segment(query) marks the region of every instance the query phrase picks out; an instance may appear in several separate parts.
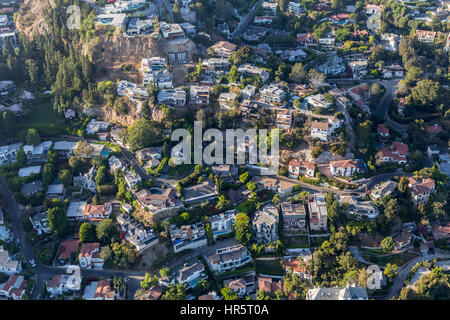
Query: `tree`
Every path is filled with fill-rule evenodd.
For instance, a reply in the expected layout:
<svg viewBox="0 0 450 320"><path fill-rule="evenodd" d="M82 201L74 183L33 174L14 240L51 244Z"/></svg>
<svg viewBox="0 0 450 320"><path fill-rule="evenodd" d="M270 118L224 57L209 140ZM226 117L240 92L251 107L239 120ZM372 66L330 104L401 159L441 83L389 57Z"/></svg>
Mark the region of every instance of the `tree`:
<svg viewBox="0 0 450 320"><path fill-rule="evenodd" d="M336 30L335 37L339 42L343 42L347 40L349 38L350 34L350 30L347 28L340 28Z"/></svg>
<svg viewBox="0 0 450 320"><path fill-rule="evenodd" d="M98 168L98 169L96 173L95 180L96 185L98 186L102 185L106 183L108 179L107 170L106 166L102 165Z"/></svg>
<svg viewBox="0 0 450 320"><path fill-rule="evenodd" d="M318 89L326 80L326 76L322 73L314 69L310 69L308 73L308 77L310 84L311 87L315 89Z"/></svg>
<svg viewBox="0 0 450 320"><path fill-rule="evenodd" d="M170 269L167 267L165 267L159 270L159 272L161 277L164 278L168 276L170 272Z"/></svg>
<svg viewBox="0 0 450 320"><path fill-rule="evenodd" d="M61 170L58 176L59 181L63 184L66 188L72 185L72 174L68 169L64 169L62 170Z"/></svg>
<svg viewBox="0 0 450 320"><path fill-rule="evenodd" d="M234 225L235 230L235 234L236 240L240 243L244 245L248 244L251 238L251 233L252 229L250 219L245 213L241 212L236 217Z"/></svg>
<svg viewBox="0 0 450 320"><path fill-rule="evenodd" d="M84 243L85 242L93 242L95 239L95 230L93 225L89 223L82 223L79 229L79 236L80 242Z"/></svg>
<svg viewBox="0 0 450 320"><path fill-rule="evenodd" d="M145 274L145 279L142 281L140 283L142 289L146 290L150 289L150 288L158 285L159 281L159 279L157 275L154 275L153 277L148 273Z"/></svg>
<svg viewBox="0 0 450 320"><path fill-rule="evenodd" d="M249 179L249 172L247 171L245 172L239 176L239 180L242 184L246 184Z"/></svg>
<svg viewBox="0 0 450 320"><path fill-rule="evenodd" d="M238 66L249 61L252 57L253 53L253 49L252 48L248 46L244 46L232 53L229 59L231 64L233 65L237 65Z"/></svg>
<svg viewBox="0 0 450 320"><path fill-rule="evenodd" d="M150 107L149 100L145 100L142 104L141 113L142 111L142 117L147 120L151 120L152 118L152 111Z"/></svg>
<svg viewBox="0 0 450 320"><path fill-rule="evenodd" d="M202 174L204 169L202 164L197 164L194 169L194 171L196 175L200 175Z"/></svg>
<svg viewBox="0 0 450 320"><path fill-rule="evenodd" d="M163 295L161 298L163 300L185 300L186 298L185 285L177 284L179 285L171 284L169 288Z"/></svg>
<svg viewBox="0 0 450 320"><path fill-rule="evenodd" d="M60 207L54 207L47 210L47 214L48 224L49 228L58 236L59 236L63 235L66 229L68 222L66 213L64 209Z"/></svg>
<svg viewBox="0 0 450 320"><path fill-rule="evenodd" d="M395 248L395 241L390 237L386 237L381 241L381 245L382 249L386 252L392 252Z"/></svg>
<svg viewBox="0 0 450 320"><path fill-rule="evenodd" d="M156 124L152 121L144 119L138 119L132 126L128 128L128 141L131 151L133 151L147 147L157 140L159 132L156 127Z"/></svg>
<svg viewBox="0 0 450 320"><path fill-rule="evenodd" d="M307 74L302 63L295 63L291 70L291 74L290 72L289 77L292 81L299 83L303 83L306 80Z"/></svg>
<svg viewBox="0 0 450 320"><path fill-rule="evenodd" d="M425 79L418 82L416 86L411 89L411 94L413 101L417 104L425 106L430 107L436 106L439 102L441 97L441 88L440 84L429 79Z"/></svg>
<svg viewBox="0 0 450 320"><path fill-rule="evenodd" d="M105 243L108 242L113 242L114 239L117 238L119 232L118 231L115 222L111 219L107 219L100 221L96 228L96 230L97 238Z"/></svg>
<svg viewBox="0 0 450 320"><path fill-rule="evenodd" d="M100 253L100 257L106 261L110 259L112 255L112 250L110 246L105 246L101 249Z"/></svg>
<svg viewBox="0 0 450 320"><path fill-rule="evenodd" d="M281 203L279 202L281 202L278 194L275 194L272 199L272 203L276 206L277 205Z"/></svg>
<svg viewBox="0 0 450 320"><path fill-rule="evenodd" d="M69 160L69 164L70 166L73 170L74 171L78 170L78 167L79 169L81 163L79 159L79 158L72 156Z"/></svg>
<svg viewBox="0 0 450 320"><path fill-rule="evenodd" d="M41 143L41 138L39 134L36 129L32 128L29 128L26 135L26 143L29 145L37 146L38 145Z"/></svg>
<svg viewBox="0 0 450 320"><path fill-rule="evenodd" d="M237 293L233 291L229 288L225 286L221 290L221 291L222 296L223 294L224 300L238 300L238 295Z"/></svg>
<svg viewBox="0 0 450 320"><path fill-rule="evenodd" d="M391 282L397 277L398 273L398 266L395 264L387 263L384 270L384 274L388 280L390 282Z"/></svg>

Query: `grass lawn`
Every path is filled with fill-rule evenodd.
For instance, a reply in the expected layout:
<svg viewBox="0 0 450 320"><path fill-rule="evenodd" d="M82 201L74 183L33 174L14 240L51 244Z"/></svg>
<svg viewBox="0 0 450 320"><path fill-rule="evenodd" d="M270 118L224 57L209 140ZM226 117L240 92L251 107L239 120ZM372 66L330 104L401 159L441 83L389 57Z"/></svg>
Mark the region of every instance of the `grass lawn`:
<svg viewBox="0 0 450 320"><path fill-rule="evenodd" d="M287 236L285 235L284 239L284 243L287 249L288 248L309 248L308 236Z"/></svg>
<svg viewBox="0 0 450 320"><path fill-rule="evenodd" d="M24 121L20 121L17 125L17 131L19 136L25 132L30 128L34 128L38 131L41 136L51 136L65 133L64 128L64 120L53 110L52 101L51 99L46 99L35 106L31 115Z"/></svg>
<svg viewBox="0 0 450 320"><path fill-rule="evenodd" d="M182 164L175 167L171 167L169 166L167 173L167 177L170 179L178 179L190 173L191 173L194 168L194 165L192 164Z"/></svg>
<svg viewBox="0 0 450 320"><path fill-rule="evenodd" d="M386 265L387 263L396 264L397 266L401 266L405 264L409 261L417 257L416 255L409 253L403 253L387 255L380 255L366 254L362 252L361 251L361 256L366 260L373 263L380 265Z"/></svg>
<svg viewBox="0 0 450 320"><path fill-rule="evenodd" d="M263 273L261 274L271 275L282 276L284 270L280 259L274 259L272 260L256 260L255 263L255 268L257 273Z"/></svg>

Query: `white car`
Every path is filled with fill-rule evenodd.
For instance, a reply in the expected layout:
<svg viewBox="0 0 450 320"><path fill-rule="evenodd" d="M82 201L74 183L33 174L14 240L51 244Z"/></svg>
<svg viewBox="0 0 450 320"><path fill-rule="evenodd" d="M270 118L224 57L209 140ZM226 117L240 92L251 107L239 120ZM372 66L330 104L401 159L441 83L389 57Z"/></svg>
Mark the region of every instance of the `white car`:
<svg viewBox="0 0 450 320"><path fill-rule="evenodd" d="M30 263L32 267L36 267L36 264L34 260L32 259L30 259L29 262Z"/></svg>

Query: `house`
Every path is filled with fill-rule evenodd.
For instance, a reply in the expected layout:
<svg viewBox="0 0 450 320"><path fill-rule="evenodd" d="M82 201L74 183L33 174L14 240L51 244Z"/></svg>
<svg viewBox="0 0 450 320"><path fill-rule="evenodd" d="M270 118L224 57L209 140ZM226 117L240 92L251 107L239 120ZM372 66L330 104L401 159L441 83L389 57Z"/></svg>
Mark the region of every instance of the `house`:
<svg viewBox="0 0 450 320"><path fill-rule="evenodd" d="M212 291L207 294L199 296L198 299L198 300L202 300L206 301L211 300L221 300L221 299L217 294L215 291Z"/></svg>
<svg viewBox="0 0 450 320"><path fill-rule="evenodd" d="M365 218L373 220L378 216L379 212L378 206L377 208L372 201L360 201L353 197L343 196L339 196L339 204L347 203L349 208L348 213L355 216L360 219Z"/></svg>
<svg viewBox="0 0 450 320"><path fill-rule="evenodd" d="M389 148L383 148L378 151L377 156L377 161L375 162L381 163L390 162L394 162L398 164L405 164L407 161L407 157L409 153L408 150L408 145L404 144L400 142L394 141Z"/></svg>
<svg viewBox="0 0 450 320"><path fill-rule="evenodd" d="M207 245L207 241L205 229L204 224L200 222L190 225L183 225L179 228L172 224L169 228L169 232L173 247L175 253L180 252L187 249L194 249L203 246Z"/></svg>
<svg viewBox="0 0 450 320"><path fill-rule="evenodd" d="M68 220L79 221L83 219L85 208L87 206L87 202L83 201L74 201L70 203L66 213Z"/></svg>
<svg viewBox="0 0 450 320"><path fill-rule="evenodd" d="M362 84L348 89L347 92L348 95L355 101L363 100L363 101L368 99L370 96L370 87L366 84Z"/></svg>
<svg viewBox="0 0 450 320"><path fill-rule="evenodd" d="M145 73L151 71L165 70L167 66L165 57L154 56L156 57L146 58L142 58L141 62L141 66L140 68L141 72Z"/></svg>
<svg viewBox="0 0 450 320"><path fill-rule="evenodd" d="M180 23L180 27L188 34L195 34L197 31L197 27L194 25L188 22L182 22L184 23Z"/></svg>
<svg viewBox="0 0 450 320"><path fill-rule="evenodd" d="M18 176L23 177L28 177L32 175L36 175L41 173L42 166L41 168L40 164L39 166L34 166L24 167L18 170Z"/></svg>
<svg viewBox="0 0 450 320"><path fill-rule="evenodd" d="M348 160L334 161L330 162L330 170L332 175L339 175L345 177L351 177L356 173L363 173L364 171L362 163L360 161L351 159L346 159Z"/></svg>
<svg viewBox="0 0 450 320"><path fill-rule="evenodd" d="M213 57L208 59L204 59L202 62L202 69L206 71L214 71L225 70L228 68L229 62L227 58L223 57L215 58Z"/></svg>
<svg viewBox="0 0 450 320"><path fill-rule="evenodd" d="M282 88L280 85L273 83L265 86L260 89L260 99L265 102L269 103L273 103L280 104L284 101L286 97L286 93Z"/></svg>
<svg viewBox="0 0 450 320"><path fill-rule="evenodd" d="M383 138L381 139L387 139L389 136L389 130L384 123L382 123L377 125L377 130L378 134Z"/></svg>
<svg viewBox="0 0 450 320"><path fill-rule="evenodd" d="M253 22L256 24L266 24L270 25L275 17L273 16L255 16Z"/></svg>
<svg viewBox="0 0 450 320"><path fill-rule="evenodd" d="M293 249L286 249L286 255L283 257L285 269L287 271L291 271L295 274L299 275L302 278L308 281L312 281L312 274L307 272L307 266L311 264L312 258L312 254L310 248L297 248Z"/></svg>
<svg viewBox="0 0 450 320"><path fill-rule="evenodd" d="M223 164L219 164L221 165L215 165L211 166L211 170L214 175L219 175L223 178L228 178L231 174L231 177L237 177L238 175L238 167L233 165Z"/></svg>
<svg viewBox="0 0 450 320"><path fill-rule="evenodd" d="M36 146L30 145L25 145L23 146L23 150L29 163L35 163L46 162L47 158L47 154L53 143L52 141L45 141Z"/></svg>
<svg viewBox="0 0 450 320"><path fill-rule="evenodd" d="M292 50L288 50L284 52L284 55L286 59L290 62L294 62L299 61L302 59L306 58L307 54L302 49L298 48L299 49Z"/></svg>
<svg viewBox="0 0 450 320"><path fill-rule="evenodd" d="M200 262L194 262L190 263L186 263L180 268L174 272L174 277L177 284L185 285L187 289L194 288L200 279L202 279L205 275L204 273L205 269L204 265Z"/></svg>
<svg viewBox="0 0 450 320"><path fill-rule="evenodd" d="M53 146L53 149L58 155L68 159L73 155L73 151L74 151L76 147L78 142L72 141L56 141Z"/></svg>
<svg viewBox="0 0 450 320"><path fill-rule="evenodd" d="M282 198L283 198L292 193L293 189L293 188L296 184L296 183L283 179L279 179L263 176L253 176L251 180L252 182L257 183L257 185L261 188L268 190L270 190L276 193Z"/></svg>
<svg viewBox="0 0 450 320"><path fill-rule="evenodd" d="M83 141L81 139L77 144L76 148L77 154L78 157L88 159L94 159L92 158L103 156L103 152L105 148L106 147L102 144L98 143L89 143L85 144L81 142Z"/></svg>
<svg viewBox="0 0 450 320"><path fill-rule="evenodd" d="M57 258L58 263L62 265L69 264L75 262L76 257L77 257L79 245L80 244L79 240L64 240L60 243L58 251Z"/></svg>
<svg viewBox="0 0 450 320"><path fill-rule="evenodd" d="M120 96L126 96L130 98L131 99L148 99L149 97L147 90L144 88L139 87L134 83L129 82L124 80L120 80L117 84L117 94Z"/></svg>
<svg viewBox="0 0 450 320"><path fill-rule="evenodd" d="M426 126L426 131L427 129L428 134L432 135L436 135L444 131L442 127L440 126L441 125L435 124L431 126Z"/></svg>
<svg viewBox="0 0 450 320"><path fill-rule="evenodd" d="M298 95L296 96L302 97L306 96L314 92L314 90L313 90L306 85L302 84L291 83L287 85L290 91L293 95Z"/></svg>
<svg viewBox="0 0 450 320"><path fill-rule="evenodd" d="M17 274L13 274L15 275L10 276L6 283L0 284L0 296L11 298L14 300L19 300L22 298L26 291L27 284L27 280L24 279L24 276L18 276Z"/></svg>
<svg viewBox="0 0 450 320"><path fill-rule="evenodd" d="M148 160L153 159L159 159L159 161L162 157L161 152L162 154L162 147L149 147L136 151L135 155L137 159L142 163L143 163Z"/></svg>
<svg viewBox="0 0 450 320"><path fill-rule="evenodd" d="M13 257L9 255L9 253L4 247L0 245L0 272L4 273L7 275L11 275L19 273L22 271L22 266L21 261L17 260L13 260L15 259Z"/></svg>
<svg viewBox="0 0 450 320"><path fill-rule="evenodd" d="M110 203L106 203L102 205L87 204L85 207L83 214L83 219L88 222L92 222L96 223L105 219L109 218L110 215L112 211L112 204Z"/></svg>
<svg viewBox="0 0 450 320"><path fill-rule="evenodd" d="M115 298L115 291L111 289L110 281L108 280L98 280L100 281L95 281L91 283L87 286L86 287L84 291L83 298L85 300L114 300Z"/></svg>
<svg viewBox="0 0 450 320"><path fill-rule="evenodd" d="M294 122L294 118L292 112L286 109L281 108L277 108L276 111L276 118L275 123L276 127L277 127L284 130L291 130L293 126Z"/></svg>
<svg viewBox="0 0 450 320"><path fill-rule="evenodd" d="M438 156L440 153L439 147L435 144L433 145L428 145L427 150L427 154L431 160L432 158L433 160L433 156Z"/></svg>
<svg viewBox="0 0 450 320"><path fill-rule="evenodd" d="M326 38L322 38L318 39L318 43L323 46L329 48L334 47L335 43L335 38L333 37L324 37Z"/></svg>
<svg viewBox="0 0 450 320"><path fill-rule="evenodd" d="M173 89L162 89L158 91L157 100L158 98L158 103L163 104L165 104L176 107L180 107L185 106L186 102L186 93L184 89L180 88L175 88Z"/></svg>
<svg viewBox="0 0 450 320"><path fill-rule="evenodd" d="M63 200L65 195L65 188L63 184L51 184L53 185L49 185L47 191L46 195L47 199L51 200L56 199Z"/></svg>
<svg viewBox="0 0 450 320"><path fill-rule="evenodd" d="M394 65L387 66L383 66L383 67L381 70L381 71L383 78L389 78L387 79L394 78L403 78L405 73L405 69L399 65L398 64L394 64Z"/></svg>
<svg viewBox="0 0 450 320"><path fill-rule="evenodd" d="M359 59L357 60L348 61L350 62L348 64L352 72L352 75L353 79L360 79L367 74L367 68L369 64L368 60L366 59Z"/></svg>
<svg viewBox="0 0 450 320"><path fill-rule="evenodd" d="M372 189L370 193L371 197L375 200L377 200L393 193L396 189L398 185L398 183L394 181L387 181L380 185L376 185L374 189Z"/></svg>
<svg viewBox="0 0 450 320"><path fill-rule="evenodd" d="M218 194L215 184L211 180L206 180L199 184L184 188L183 192L184 198L184 204L190 204L200 202L210 201L217 198Z"/></svg>
<svg viewBox="0 0 450 320"><path fill-rule="evenodd" d="M432 225L432 230L433 238L436 240L442 239L446 239L450 238L450 222L446 222L442 223L436 223Z"/></svg>
<svg viewBox="0 0 450 320"><path fill-rule="evenodd" d="M37 214L32 217L30 215L29 219L31 223L33 228L37 233L39 236L45 234L50 234L51 230L48 225L47 212L42 212L38 214Z"/></svg>
<svg viewBox="0 0 450 320"><path fill-rule="evenodd" d="M435 190L435 180L430 178L423 179L422 181L413 177L409 177L411 178L408 178L409 182L408 186L411 190L411 195L414 203L417 204L423 204L428 202L430 196Z"/></svg>
<svg viewBox="0 0 450 320"><path fill-rule="evenodd" d="M49 293L50 297L54 297L57 295L61 295L67 292L72 291L81 291L81 278L82 278L80 274L75 272L73 275L61 274L53 276L50 280L45 281L46 285L47 292Z"/></svg>
<svg viewBox="0 0 450 320"><path fill-rule="evenodd" d="M322 141L328 141L328 137L332 135L331 125L329 122L325 121L320 121L322 122L316 121L312 121L311 124L311 138L314 139L316 138Z"/></svg>
<svg viewBox="0 0 450 320"><path fill-rule="evenodd" d="M227 41L220 41L210 47L215 54L220 57L228 57L233 53L237 46Z"/></svg>
<svg viewBox="0 0 450 320"><path fill-rule="evenodd" d="M127 170L125 173L124 177L128 187L132 190L134 190L135 186L142 181L141 177L138 174L131 170Z"/></svg>
<svg viewBox="0 0 450 320"><path fill-rule="evenodd" d="M161 89L169 88L173 88L173 77L172 73L165 68L161 69L154 69L156 70L151 69L143 73L143 86L148 86L146 85L152 84L157 87Z"/></svg>
<svg viewBox="0 0 450 320"><path fill-rule="evenodd" d="M272 294L276 294L277 291L282 291L280 292L284 293L284 290L282 281L274 282L272 278L266 277L258 276L258 290Z"/></svg>
<svg viewBox="0 0 450 320"><path fill-rule="evenodd" d="M215 253L205 256L205 260L212 271L216 273L222 273L232 269L238 268L244 265L253 261L247 248L241 244L237 244L219 249L216 249Z"/></svg>
<svg viewBox="0 0 450 320"><path fill-rule="evenodd" d="M261 209L256 212L254 217L252 221L252 225L255 238L258 243L263 243L268 245L278 240L278 228L279 214L277 208L270 204L268 204Z"/></svg>
<svg viewBox="0 0 450 320"><path fill-rule="evenodd" d="M269 78L270 74L265 70L249 63L244 63L237 68L237 73L244 76L259 77L261 77L262 83L266 82Z"/></svg>
<svg viewBox="0 0 450 320"><path fill-rule="evenodd" d="M17 143L15 144L0 146L0 165L5 165L10 164L16 162L16 158L17 154L21 147L21 143Z"/></svg>
<svg viewBox="0 0 450 320"><path fill-rule="evenodd" d="M332 105L330 102L325 99L324 95L320 94L315 94L317 95L310 95L305 98L304 103L304 104L309 106L313 108L318 108L327 109L331 107Z"/></svg>
<svg viewBox="0 0 450 320"><path fill-rule="evenodd" d="M0 81L0 96L4 96L9 94L10 91L16 88L16 86L14 82L10 80L4 80Z"/></svg>
<svg viewBox="0 0 450 320"><path fill-rule="evenodd" d="M155 188L151 188L149 189L143 189L139 191L134 194L138 203L144 208L146 208L154 215L164 212L173 211L183 207L181 200L177 196L176 190L172 188L168 188L163 190Z"/></svg>
<svg viewBox="0 0 450 320"><path fill-rule="evenodd" d="M400 36L397 35L392 33L382 33L381 36L381 41L384 48L389 51L397 51L400 39Z"/></svg>
<svg viewBox="0 0 450 320"><path fill-rule="evenodd" d="M309 224L310 230L315 231L327 230L327 209L324 196L320 194L309 195L308 200Z"/></svg>
<svg viewBox="0 0 450 320"><path fill-rule="evenodd" d="M300 175L304 175L308 177L314 177L315 175L315 164L312 162L304 161L300 161L296 159L291 159L289 162L288 166L289 166L288 170L290 178L292 178L297 179Z"/></svg>
<svg viewBox="0 0 450 320"><path fill-rule="evenodd" d="M2 209L0 207L0 240L7 242L13 241L13 235L12 230L5 226L4 213Z"/></svg>
<svg viewBox="0 0 450 320"><path fill-rule="evenodd" d="M232 92L223 92L219 95L218 102L221 110L233 109L233 107L237 99L237 94Z"/></svg>
<svg viewBox="0 0 450 320"><path fill-rule="evenodd" d="M109 122L94 120L96 119L93 119L87 124L86 129L86 133L89 134L96 134L102 132L106 132L109 130L110 124Z"/></svg>
<svg viewBox="0 0 450 320"><path fill-rule="evenodd" d="M311 33L298 33L296 36L296 41L300 44L306 47L314 42L314 41L313 37Z"/></svg>
<svg viewBox="0 0 450 320"><path fill-rule="evenodd" d="M306 220L306 212L305 207L303 203L298 203L283 202L281 205L281 209L283 220L283 228L285 232L290 233L294 233L303 232L307 231Z"/></svg>
<svg viewBox="0 0 450 320"><path fill-rule="evenodd" d="M292 14L296 16L300 16L304 14L306 11L304 7L299 3L295 2L289 2L287 7L287 11Z"/></svg>
<svg viewBox="0 0 450 320"><path fill-rule="evenodd" d="M134 245L139 254L148 248L159 242L159 238L157 233L153 232L153 230L144 228L144 226L131 218L128 214L124 213L116 217L116 220L121 230L121 231L125 233L125 240Z"/></svg>
<svg viewBox="0 0 450 320"><path fill-rule="evenodd" d="M75 187L84 188L89 190L93 193L97 192L96 191L96 185L95 180L96 172L96 168L93 166L88 172L84 174L80 173L79 177L74 177L73 179L73 183Z"/></svg>
<svg viewBox="0 0 450 320"><path fill-rule="evenodd" d="M191 85L190 88L190 104L195 107L199 108L201 107L205 107L209 106L210 100L210 87L206 86L195 85Z"/></svg>
<svg viewBox="0 0 450 320"><path fill-rule="evenodd" d="M108 159L108 164L110 169L114 174L117 170L121 171L125 169L124 168L125 165L122 160L115 156L110 156Z"/></svg>
<svg viewBox="0 0 450 320"><path fill-rule="evenodd" d="M249 41L257 41L267 35L269 31L269 29L265 27L256 26L250 25L244 33L243 36L244 40Z"/></svg>
<svg viewBox="0 0 450 320"><path fill-rule="evenodd" d="M149 33L154 30L153 29L153 21L149 19L148 19L131 18L128 24L128 29L127 27L126 34L129 36L141 35L142 34Z"/></svg>
<svg viewBox="0 0 450 320"><path fill-rule="evenodd" d="M78 256L80 267L84 268L95 269L103 269L104 260L100 256L100 243L83 243L81 246L80 251Z"/></svg>
<svg viewBox="0 0 450 320"><path fill-rule="evenodd" d="M245 282L243 278L239 278L235 279L228 279L223 281L223 283L224 287L228 287L230 289L234 292L237 293L239 298L243 298L246 295L247 291L247 287Z"/></svg>
<svg viewBox="0 0 450 320"><path fill-rule="evenodd" d="M145 291L144 296L145 300L155 301L160 299L161 296L163 292L163 288L159 286L154 286L149 289L150 290Z"/></svg>
<svg viewBox="0 0 450 320"><path fill-rule="evenodd" d="M31 197L39 193L44 191L43 185L41 180L37 180L23 185L22 186L20 190L26 197Z"/></svg>
<svg viewBox="0 0 450 320"><path fill-rule="evenodd" d="M233 226L237 215L237 211L235 210L229 210L224 213L221 213L216 215L210 216L211 230L213 234L213 238L216 239L218 236L230 233L234 230Z"/></svg>
<svg viewBox="0 0 450 320"><path fill-rule="evenodd" d="M164 22L160 22L159 25L161 34L164 40L172 40L181 38L185 38L185 34L183 30L179 24L172 24Z"/></svg>
<svg viewBox="0 0 450 320"><path fill-rule="evenodd" d="M391 238L394 240L395 244L395 249L398 251L404 251L411 247L413 234L412 233L413 230L410 228L402 228L402 230L394 236Z"/></svg>
<svg viewBox="0 0 450 320"><path fill-rule="evenodd" d="M435 39L437 32L433 31L420 30L416 30L415 36L417 37L418 41L422 42L423 43L433 43Z"/></svg>
<svg viewBox="0 0 450 320"><path fill-rule="evenodd" d="M340 287L330 288L316 287L312 289L309 289L306 295L306 300L368 300L367 290L363 287L357 287L354 285L350 286L348 284L345 288Z"/></svg>
<svg viewBox="0 0 450 320"><path fill-rule="evenodd" d="M278 6L278 2L267 1L263 1L261 7L266 10L271 12L271 13L275 15L277 11Z"/></svg>

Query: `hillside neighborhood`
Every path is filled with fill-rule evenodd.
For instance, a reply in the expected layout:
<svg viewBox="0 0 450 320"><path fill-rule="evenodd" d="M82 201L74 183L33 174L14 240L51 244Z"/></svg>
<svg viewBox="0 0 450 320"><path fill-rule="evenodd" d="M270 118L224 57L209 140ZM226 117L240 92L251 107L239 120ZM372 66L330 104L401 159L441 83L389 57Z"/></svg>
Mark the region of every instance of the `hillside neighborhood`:
<svg viewBox="0 0 450 320"><path fill-rule="evenodd" d="M450 1L364 0L151 0L54 0L0 0L0 300L448 300L450 296L450 64ZM228 161L176 163L200 148L202 156L228 134L228 129L242 129L248 138L221 148ZM195 136L196 124L201 123L202 140L190 149L179 150L173 137L180 128ZM279 154L261 154L251 163L252 143L258 147L279 145ZM79 25L72 25L67 8L72 3L79 9ZM260 129L279 133L279 142L262 134ZM280 164L275 173L268 169L275 163Z"/></svg>

